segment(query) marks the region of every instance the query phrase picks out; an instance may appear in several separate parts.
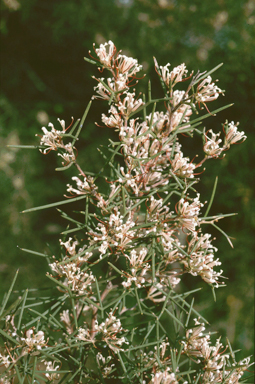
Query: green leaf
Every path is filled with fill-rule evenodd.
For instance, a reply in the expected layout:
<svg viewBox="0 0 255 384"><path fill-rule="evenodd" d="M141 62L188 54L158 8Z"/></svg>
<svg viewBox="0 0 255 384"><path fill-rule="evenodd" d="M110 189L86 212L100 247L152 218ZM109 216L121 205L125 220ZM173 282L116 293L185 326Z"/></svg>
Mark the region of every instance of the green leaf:
<svg viewBox="0 0 255 384"><path fill-rule="evenodd" d="M3 302L2 306L0 310L0 316L1 316L5 308L10 296L14 286L15 282L16 281L19 270L17 270L14 277L10 287L7 293L7 294L4 299Z"/></svg>
<svg viewBox="0 0 255 384"><path fill-rule="evenodd" d="M49 257L48 255L38 252L27 249L21 248L18 246L17 246L20 250L28 253L33 254L37 256L45 257Z"/></svg>
<svg viewBox="0 0 255 384"><path fill-rule="evenodd" d="M87 116L92 103L92 99L88 104L82 118L77 131L75 135L75 137L72 143L72 147L75 143L75 142L78 138L84 123Z"/></svg>
<svg viewBox="0 0 255 384"><path fill-rule="evenodd" d="M204 216L205 217L207 216L209 212L214 199L215 194L217 186L218 178L218 176L216 176L213 189L209 204L208 205L206 212Z"/></svg>
<svg viewBox="0 0 255 384"><path fill-rule="evenodd" d="M202 80L204 79L220 68L223 64L224 63L221 63L219 64L215 67L209 71L208 72L206 71L203 75L199 76L197 80L192 83L193 86L198 83Z"/></svg>
<svg viewBox="0 0 255 384"><path fill-rule="evenodd" d="M56 207L60 205L68 204L73 202L81 200L86 198L86 196L84 195L73 198L67 199L68 200L58 201L58 202L45 205L37 207L34 207L23 211L20 213L25 213L32 212L40 210L49 208Z"/></svg>

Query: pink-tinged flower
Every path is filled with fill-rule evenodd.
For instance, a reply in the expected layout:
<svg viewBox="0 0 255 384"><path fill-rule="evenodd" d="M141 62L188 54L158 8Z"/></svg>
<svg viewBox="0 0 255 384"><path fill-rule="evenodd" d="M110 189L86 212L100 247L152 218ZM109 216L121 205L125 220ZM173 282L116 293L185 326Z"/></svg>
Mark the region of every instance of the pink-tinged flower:
<svg viewBox="0 0 255 384"><path fill-rule="evenodd" d="M105 358L99 351L96 356L96 359L101 372L103 377L106 378L110 375L113 369L116 369L115 364L109 364L113 357L114 356L108 356Z"/></svg>
<svg viewBox="0 0 255 384"><path fill-rule="evenodd" d="M77 188L75 188L69 184L67 184L67 192L70 192L71 194L80 195L86 194L90 194L95 192L97 188L94 183L94 179L90 176L85 176L83 181L77 177L75 176L71 178L76 182L76 184Z"/></svg>
<svg viewBox="0 0 255 384"><path fill-rule="evenodd" d="M181 178L194 178L194 176L193 172L196 167L194 164L189 162L189 158L185 157L183 157L183 153L182 152L178 152L175 156L172 162L172 170L174 174Z"/></svg>
<svg viewBox="0 0 255 384"><path fill-rule="evenodd" d="M78 333L79 334L75 337L79 340L87 342L91 342L94 343L94 335L91 335L90 330L88 328L87 324L83 324L85 325L83 327L79 327Z"/></svg>
<svg viewBox="0 0 255 384"><path fill-rule="evenodd" d="M185 97L185 92L183 91L175 90L172 94L172 98L170 102L172 106L172 110L169 114L169 118L170 130L171 131L175 130L181 123L182 127L181 126L180 130L184 129L190 126L188 123L192 114L192 110L191 105L185 103L184 99ZM183 124L187 122L187 124Z"/></svg>
<svg viewBox="0 0 255 384"><path fill-rule="evenodd" d="M2 355L0 352L0 364L3 364L7 369L11 363L9 360L10 356L8 355L9 356Z"/></svg>
<svg viewBox="0 0 255 384"><path fill-rule="evenodd" d="M222 94L223 92L212 80L211 76L207 76L201 83L200 82L197 88L197 92L195 96L197 102L202 103L206 103L214 100L217 99L220 93Z"/></svg>
<svg viewBox="0 0 255 384"><path fill-rule="evenodd" d="M194 319L195 323L195 327L186 331L186 341L182 342L184 346L184 352L189 356L199 358L203 358L203 352L206 351L210 344L210 335L202 333L205 331L204 323L199 323L201 322L196 319ZM200 360L196 361L200 363Z"/></svg>
<svg viewBox="0 0 255 384"><path fill-rule="evenodd" d="M133 249L130 253L130 257L129 255L125 255L129 262L130 273L125 272L124 276L126 277L126 281L123 281L122 284L125 288L127 288L131 286L133 281L138 288L141 288L142 286L146 281L145 275L150 268L150 265L144 261L147 255L147 250L143 247L139 252Z"/></svg>
<svg viewBox="0 0 255 384"><path fill-rule="evenodd" d="M164 302L166 298L166 297L161 291L163 290L164 286L160 283L155 283L157 284L153 285L150 287L146 298L156 303L160 302Z"/></svg>
<svg viewBox="0 0 255 384"><path fill-rule="evenodd" d="M73 328L69 313L69 309L65 310L61 313L60 314L60 319L64 324L66 328L68 334L72 334L73 332Z"/></svg>
<svg viewBox="0 0 255 384"><path fill-rule="evenodd" d="M98 232L92 232L89 234L91 238L89 243L92 245L96 244L100 244L99 250L101 254L105 254L108 249L112 252L112 247L116 247L119 249L124 249L132 240L136 231L132 230L136 223L132 220L131 213L124 223L124 218L116 208L109 218L109 219L104 222L101 222L97 225L96 230Z"/></svg>
<svg viewBox="0 0 255 384"><path fill-rule="evenodd" d="M212 345L210 338L210 334L204 334L204 324L195 318L195 327L186 331L186 341L182 342L184 348L183 350L186 355L192 358L197 358L196 362L202 364L203 368L203 375L201 378L201 383L207 383L205 384L213 383L238 384L245 370L251 365L249 362L249 358L244 359L238 363L234 362L231 366L229 362L229 353L224 353L226 349L220 341L220 338L216 340L216 344ZM227 369L226 367L231 367Z"/></svg>
<svg viewBox="0 0 255 384"><path fill-rule="evenodd" d="M63 142L63 138L65 134L68 129L73 124L71 123L69 127L65 128L65 121L63 120L57 119L60 125L61 125L62 131L58 130L55 129L53 124L49 122L48 127L52 130L48 130L46 127L42 127L42 130L44 134L43 136L37 134L35 135L41 137L40 145L47 147L43 150L40 149L40 152L46 154L52 150L56 151L60 148L67 151L63 154L58 154L68 163L75 160L75 157L72 145L69 143L65 145Z"/></svg>
<svg viewBox="0 0 255 384"><path fill-rule="evenodd" d="M40 149L41 152L45 154L51 150L55 150L56 151L59 147L63 147L64 145L62 139L63 135L65 132L65 130L60 131L55 129L53 124L49 122L48 127L52 128L51 129L50 132L46 127L42 127L42 130L44 134L41 138L40 145L45 146L47 147L43 150ZM38 136L40 135L35 135Z"/></svg>
<svg viewBox="0 0 255 384"><path fill-rule="evenodd" d="M182 198L180 200L177 205L177 212L179 221L182 227L187 229L187 230L191 232L195 232L196 228L199 224L198 216L199 214L200 209L203 205L199 200L199 193L195 199L194 199L192 203L190 203Z"/></svg>
<svg viewBox="0 0 255 384"><path fill-rule="evenodd" d="M121 118L120 114L114 106L111 106L108 112L110 115L110 117L108 117L104 114L102 114L102 119L103 123L109 127L114 128L120 128L121 124L122 126L123 121Z"/></svg>
<svg viewBox="0 0 255 384"><path fill-rule="evenodd" d="M219 259L214 260L214 254L217 250L217 247L212 246L209 234L199 235L199 238L198 235L193 236L188 246L187 253L189 254L189 258L182 259L181 263L185 265L186 271L194 276L200 275L203 280L207 283L216 287L219 287L219 278L222 274L222 269L218 272L214 270L214 267L222 264L219 261Z"/></svg>
<svg viewBox="0 0 255 384"><path fill-rule="evenodd" d="M109 89L107 89L102 82L99 81L97 85L97 86L94 87L94 89L97 93L100 96L94 96L91 98L101 98L105 100L109 100L111 96L111 92L112 91L108 90L111 89L109 85L111 85L111 83L112 79L108 78L108 86ZM99 79L102 81L104 81L104 78Z"/></svg>
<svg viewBox="0 0 255 384"><path fill-rule="evenodd" d="M112 65L112 59L113 59L116 52L117 51L115 46L113 42L109 40L109 41L104 44L100 44L100 47L94 50L99 58L100 62L106 67L111 67Z"/></svg>
<svg viewBox="0 0 255 384"><path fill-rule="evenodd" d="M137 60L131 57L128 57L124 55L118 55L116 62L116 65L120 72L128 77L133 76L142 69L142 65L139 65Z"/></svg>
<svg viewBox="0 0 255 384"><path fill-rule="evenodd" d="M234 363L233 366L232 372L229 376L228 374L227 377L225 381L226 384L237 384L241 383L239 380L243 375L246 370L252 365L255 363L250 363L250 357L248 357L242 360L237 363Z"/></svg>
<svg viewBox="0 0 255 384"><path fill-rule="evenodd" d="M127 82L127 76L120 74L119 75L116 79L111 78L107 78L107 82L103 81L106 80L104 78L96 79L98 81L98 85L94 87L94 89L98 94L100 96L93 96L93 98L101 98L105 100L109 100L113 94L117 92L122 93L128 89Z"/></svg>
<svg viewBox="0 0 255 384"><path fill-rule="evenodd" d="M214 157L219 157L223 150L223 148L220 148L219 144L223 141L217 137L221 136L220 135L220 133L215 134L212 130L210 130L205 134L204 135L205 143L203 149L207 156ZM208 133L212 134L211 135L211 137L208 136Z"/></svg>
<svg viewBox="0 0 255 384"><path fill-rule="evenodd" d="M63 284L79 295L85 295L90 296L92 293L92 284L96 280L91 271L89 274L85 272L78 266L79 262L77 264L76 260L73 262L68 262L64 264L61 264L57 261L50 264L51 269L58 274L59 277L64 277L64 281Z"/></svg>
<svg viewBox="0 0 255 384"><path fill-rule="evenodd" d="M169 76L171 80L172 86L174 86L177 82L181 82L183 80L183 76L186 76L188 72L187 68L186 70L186 65L183 63L173 69L170 73Z"/></svg>
<svg viewBox="0 0 255 384"><path fill-rule="evenodd" d="M33 349L35 349L39 350L43 347L47 345L47 341L44 338L44 332L42 331L38 331L35 335L34 332L34 328L30 328L32 329L27 330L25 334L25 337L20 338L20 339L23 343L25 346L25 348L26 352L30 352Z"/></svg>
<svg viewBox="0 0 255 384"><path fill-rule="evenodd" d="M121 348L124 343L128 344L125 337L118 335L125 330L122 327L120 320L115 317L111 311L108 316L105 321L100 324L99 325L96 319L95 324L95 332L100 333L101 333L102 340L106 342L106 343L112 351L116 353L119 351L123 351L123 348Z"/></svg>
<svg viewBox="0 0 255 384"><path fill-rule="evenodd" d="M57 371L60 367L59 365L55 366L55 360L54 362L50 361L44 361L46 373L45 372L45 377L50 381L52 381L58 379L60 376L61 375L57 373ZM47 372L48 371L50 372Z"/></svg>
<svg viewBox="0 0 255 384"><path fill-rule="evenodd" d="M140 106L144 105L144 101L143 103L142 99L135 99L135 93L133 93L125 92L126 95L123 100L119 102L118 107L119 110L123 115L127 119L131 113L135 112Z"/></svg>
<svg viewBox="0 0 255 384"><path fill-rule="evenodd" d="M73 257L73 256L77 255L77 259L76 260L78 263L87 261L89 257L91 257L93 253L91 252L84 252L86 248L86 245L83 246L83 247L76 250L77 245L79 244L78 241L74 241L71 237L67 240L69 241L63 242L64 241L60 240L60 245L64 246L69 257ZM79 255L84 254L81 256Z"/></svg>
<svg viewBox="0 0 255 384"><path fill-rule="evenodd" d="M244 141L247 137L243 131L241 132L239 132L237 126L238 128L239 123L237 123L235 124L232 120L232 122L224 125L225 137L224 145L228 148L230 147L230 145L234 144L240 141L240 140Z"/></svg>
<svg viewBox="0 0 255 384"><path fill-rule="evenodd" d="M152 374L152 380L148 383L151 384L179 384L174 373L170 371L170 368L166 368L163 372L160 371L155 374L156 375Z"/></svg>
<svg viewBox="0 0 255 384"><path fill-rule="evenodd" d="M157 72L162 78L162 79L168 88L172 87L177 83L182 81L183 80L183 76L186 76L188 71L187 72L186 66L184 63L176 67L170 72L168 67L170 66L170 63L164 66L159 66L156 59L154 57L155 67Z"/></svg>

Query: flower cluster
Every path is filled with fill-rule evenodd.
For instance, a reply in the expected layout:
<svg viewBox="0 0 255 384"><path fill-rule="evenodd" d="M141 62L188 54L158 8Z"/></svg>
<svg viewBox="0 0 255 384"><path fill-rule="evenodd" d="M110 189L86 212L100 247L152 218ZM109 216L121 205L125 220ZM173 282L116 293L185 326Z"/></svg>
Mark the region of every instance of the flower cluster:
<svg viewBox="0 0 255 384"><path fill-rule="evenodd" d="M196 228L199 224L199 220L198 215L199 217L200 208L204 205L200 202L199 197L199 193L196 198L195 197L191 203L190 203L182 198L179 201L177 207L177 211L179 218L180 223L183 229L185 229L189 232L194 233L196 230Z"/></svg>
<svg viewBox="0 0 255 384"><path fill-rule="evenodd" d="M73 291L77 293L77 295L86 295L90 296L92 293L92 289L91 285L95 280L94 276L93 276L92 272L87 273L82 271L80 267L78 266L76 262L68 262L64 264L61 264L57 261L50 264L51 269L60 277L64 277L63 285L69 288Z"/></svg>
<svg viewBox="0 0 255 384"><path fill-rule="evenodd" d="M79 248L78 253L76 250L76 246L78 245L78 241L73 241L73 239L69 237L69 241L64 242L60 239L60 243L66 250L66 255L61 262L55 261L50 264L51 269L58 275L58 277L64 278L63 285L70 289L74 292L79 295L86 295L90 296L92 293L92 289L91 285L95 279L91 271L87 273L82 270L81 267L94 253L86 251L86 246Z"/></svg>
<svg viewBox="0 0 255 384"><path fill-rule="evenodd" d="M164 291L167 283L174 287L180 282L180 276L184 273L201 276L203 280L217 288L222 271L217 272L214 268L220 265L219 259L214 260L213 252L196 248L189 257L185 257L185 252L180 250L184 247L177 241L181 231L190 236L189 243L193 243L192 238L197 239L198 229L201 233L199 216L203 205L198 194L194 197L187 197L186 190L176 204L176 216L167 205L162 205L163 199L156 199L154 193L161 188L168 194L169 185L176 183L176 189L183 189L192 180L197 180L195 171L207 158L216 158L232 144L245 139L244 132L239 133L233 123L225 125L225 145L220 148L221 138L211 130L203 134L205 159L196 164L183 154L176 132L194 132L189 120L198 104L212 102L223 92L212 80L211 76L203 76L196 88L188 86L187 91L174 89L178 83L189 79L185 64L181 64L170 72L169 65L159 66L155 58L155 69L165 85L169 97L165 111L155 111L145 116L144 120L131 117L144 106L144 101L131 90L133 81L141 68L135 59L124 56L119 53L113 43L109 41L98 48L95 52L102 67L110 72L110 77L97 79L98 83L96 89L98 96L108 100L111 104L107 115L102 113L102 123L118 132L124 158L125 166L120 167L117 180L111 181L111 192L107 201L99 193L97 206L110 214L102 220L98 218L99 222L93 232L89 232L90 245L97 246L101 255L123 253L128 261L126 270L122 270L123 286L128 289L134 284L139 288L152 282L151 264L145 261L132 265L133 261L140 252L140 239L156 235L164 250L164 256L156 275L158 285L149 287L148 298L163 300L157 286ZM150 225L134 231L138 209L132 209L132 204L137 205L137 199L125 201L129 208L129 215L124 217L116 207L111 212L108 208L113 196L117 202L123 190L129 195L139 198L150 193L152 197L146 200L147 208L147 221ZM78 187L76 191L69 186L69 190L80 194L89 192L90 187L87 179L82 180L75 178ZM177 262L184 266L184 270L169 269L170 265ZM132 244L132 256L129 250ZM137 242L137 250L133 247ZM190 253L189 246L186 255Z"/></svg>
<svg viewBox="0 0 255 384"><path fill-rule="evenodd" d="M110 363L112 360L112 356L107 356L106 358L99 352L98 354L97 352L96 358L97 362L103 377L106 378L108 377L115 368L115 364L110 364Z"/></svg>
<svg viewBox="0 0 255 384"><path fill-rule="evenodd" d="M144 262L147 255L147 250L143 247L138 254L138 250L131 250L130 255L125 255L128 261L130 272L125 272L125 275L126 281L123 281L122 284L125 288L127 288L131 286L133 282L139 289L147 280L145 276L150 267L149 263Z"/></svg>
<svg viewBox="0 0 255 384"><path fill-rule="evenodd" d="M178 384L178 382L174 373L169 372L169 369L165 369L162 373L162 371L157 372L154 376L154 374L152 375L152 379L149 384Z"/></svg>
<svg viewBox="0 0 255 384"><path fill-rule="evenodd" d="M132 218L130 214L125 221L124 218L116 208L110 216L108 221L102 222L99 223L96 228L96 232L90 233L90 244L95 244L99 242L102 243L98 249L102 256L108 251L111 252L113 247L121 250L128 246L132 241L135 232L131 229L136 225Z"/></svg>
<svg viewBox="0 0 255 384"><path fill-rule="evenodd" d="M2 364L7 368L8 368L11 362L9 361L10 357L11 356L7 356L3 355L0 353L0 362L2 366Z"/></svg>
<svg viewBox="0 0 255 384"><path fill-rule="evenodd" d="M35 335L34 333L34 329L32 328L25 332L25 337L21 337L20 340L22 344L24 347L24 349L27 353L35 349L40 350L47 345L47 341L45 340L45 336L43 331L38 331Z"/></svg>
<svg viewBox="0 0 255 384"><path fill-rule="evenodd" d="M204 281L216 287L219 285L218 280L223 272L222 269L218 272L213 269L216 266L222 265L219 259L214 260L214 254L217 250L217 248L211 245L210 234L204 234L199 237L195 235L190 242L188 246L187 252L190 256L187 258L182 260L182 262L185 266L186 270L190 273L195 276L200 275Z"/></svg>
<svg viewBox="0 0 255 384"><path fill-rule="evenodd" d="M235 122L228 123L227 120L223 126L223 129L225 134L224 143L221 148L219 143L222 143L222 139L219 138L220 132L216 134L211 130L204 134L204 141L205 143L203 148L205 153L207 157L213 157L217 158L221 155L223 151L225 151L229 149L231 145L239 143L244 141L247 137L242 130L242 132L238 132L238 127L239 123L233 123ZM210 138L209 135L207 135L210 134Z"/></svg>
<svg viewBox="0 0 255 384"><path fill-rule="evenodd" d="M229 363L229 353L225 353L226 349L220 341L220 339L217 340L215 345L211 345L210 334L204 334L205 329L204 324L197 319L194 319L195 323L195 327L186 331L186 339L183 343L185 354L195 359L197 363L202 363L204 372L202 379L202 383L225 383L229 384L234 383L238 383L244 372L251 364L249 363L250 359L246 358L238 363L234 362L231 367Z"/></svg>
<svg viewBox="0 0 255 384"><path fill-rule="evenodd" d="M93 178L89 176L84 176L83 182L80 178L79 178L75 176L71 178L76 182L76 188L69 184L67 184L67 192L68 192L75 195L79 195L94 194L94 191L96 191L97 187L95 186Z"/></svg>
<svg viewBox="0 0 255 384"><path fill-rule="evenodd" d="M65 137L67 129L70 127L65 128L65 121L58 119L59 122L62 128L62 131L55 129L53 124L49 123L48 125L51 130L50 131L45 127L41 127L44 134L43 136L37 135L41 137L40 145L44 147L44 149L39 149L42 153L46 154L52 150L57 151L60 149L62 150L58 155L62 157L66 161L61 164L74 162L76 158L73 145L69 142L68 144L64 144L63 139Z"/></svg>
<svg viewBox="0 0 255 384"><path fill-rule="evenodd" d="M154 57L155 67L156 69L159 74L167 87L168 88L173 88L176 83L183 81L183 76L186 76L188 72L184 63L176 67L170 72L169 71L170 63L164 66L159 66L156 59Z"/></svg>
<svg viewBox="0 0 255 384"><path fill-rule="evenodd" d="M54 380L59 379L60 375L57 371L60 367L59 365L55 366L55 362L49 361L44 361L46 373L45 376L49 381L53 381ZM50 372L47 372L48 371Z"/></svg>
<svg viewBox="0 0 255 384"><path fill-rule="evenodd" d="M112 351L116 353L117 352L123 350L121 347L124 343L128 343L124 336L119 336L119 333L121 333L125 330L122 327L120 320L115 317L111 311L107 318L103 322L99 324L97 320L95 321L94 328L91 332L85 323L85 327L80 327L78 332L77 339L87 342L92 342L94 343L101 340L105 342ZM96 335L98 335L96 341L95 339Z"/></svg>
<svg viewBox="0 0 255 384"><path fill-rule="evenodd" d="M227 150L232 144L236 144L237 142L244 141L247 137L244 133L244 131L239 132L238 129L239 122L235 124L233 121L230 123L226 122L224 125L225 133L225 137L224 146Z"/></svg>
<svg viewBox="0 0 255 384"><path fill-rule="evenodd" d="M198 86L197 88L196 99L198 102L205 103L212 101L218 98L219 94L224 92L213 82L212 83L212 78L211 76L207 76Z"/></svg>

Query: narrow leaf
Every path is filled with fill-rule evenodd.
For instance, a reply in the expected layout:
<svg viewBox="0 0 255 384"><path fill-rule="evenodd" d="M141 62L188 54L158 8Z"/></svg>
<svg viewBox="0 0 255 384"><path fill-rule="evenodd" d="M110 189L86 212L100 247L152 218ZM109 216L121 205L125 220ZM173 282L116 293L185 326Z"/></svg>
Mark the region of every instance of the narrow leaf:
<svg viewBox="0 0 255 384"><path fill-rule="evenodd" d="M56 207L60 205L62 205L66 204L80 200L85 199L86 196L84 194L83 196L79 196L74 198L72 198L65 200L49 204L37 207L34 207L23 211L20 213L26 213L35 211L49 208Z"/></svg>
<svg viewBox="0 0 255 384"><path fill-rule="evenodd" d="M207 208L206 212L204 216L206 217L208 214L212 205L214 198L217 186L218 180L218 176L216 176L213 189L209 204Z"/></svg>
<svg viewBox="0 0 255 384"><path fill-rule="evenodd" d="M5 308L10 296L14 286L15 282L16 281L19 270L17 270L14 277L10 287L8 291L6 296L5 297L3 302L2 307L0 310L0 316L1 316Z"/></svg>

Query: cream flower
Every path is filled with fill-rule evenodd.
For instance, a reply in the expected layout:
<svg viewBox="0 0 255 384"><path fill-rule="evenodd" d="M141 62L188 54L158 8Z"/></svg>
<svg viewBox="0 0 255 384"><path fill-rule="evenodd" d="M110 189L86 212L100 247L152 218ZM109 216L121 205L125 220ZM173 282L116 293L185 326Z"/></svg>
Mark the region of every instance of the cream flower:
<svg viewBox="0 0 255 384"><path fill-rule="evenodd" d="M100 47L95 49L95 51L101 63L106 67L111 67L112 63L112 60L116 52L116 48L114 44L110 39L109 41L104 44L100 44Z"/></svg>

